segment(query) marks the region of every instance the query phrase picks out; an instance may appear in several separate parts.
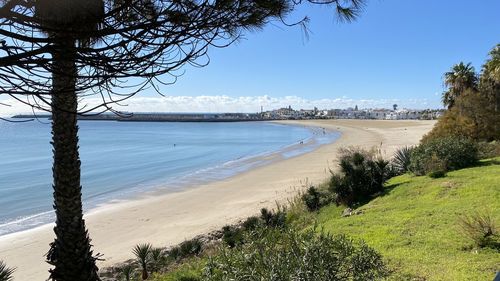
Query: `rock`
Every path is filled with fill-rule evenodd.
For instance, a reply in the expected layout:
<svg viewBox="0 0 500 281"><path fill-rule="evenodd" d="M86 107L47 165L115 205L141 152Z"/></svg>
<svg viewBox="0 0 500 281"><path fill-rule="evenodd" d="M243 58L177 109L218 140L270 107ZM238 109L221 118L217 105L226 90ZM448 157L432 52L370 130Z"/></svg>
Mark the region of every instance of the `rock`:
<svg viewBox="0 0 500 281"><path fill-rule="evenodd" d="M342 213L341 217L347 217L352 215L353 210L350 208L346 208Z"/></svg>
<svg viewBox="0 0 500 281"><path fill-rule="evenodd" d="M346 208L342 213L341 217L347 217L355 215L359 215L363 214L363 211L361 210L355 210L354 212L354 210L350 208Z"/></svg>
<svg viewBox="0 0 500 281"><path fill-rule="evenodd" d="M359 215L363 214L363 211L361 210L357 210L355 211L354 211L353 215Z"/></svg>

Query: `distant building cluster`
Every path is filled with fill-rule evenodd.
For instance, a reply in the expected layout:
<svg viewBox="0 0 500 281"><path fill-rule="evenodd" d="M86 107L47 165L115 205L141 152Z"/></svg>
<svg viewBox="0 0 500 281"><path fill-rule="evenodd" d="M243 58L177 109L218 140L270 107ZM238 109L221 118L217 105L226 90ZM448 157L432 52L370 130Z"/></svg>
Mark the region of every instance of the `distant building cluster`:
<svg viewBox="0 0 500 281"><path fill-rule="evenodd" d="M429 109L423 110L397 109L397 105L393 105L393 109L360 109L356 108L319 110L319 108L294 110L291 106L264 112L261 108L261 113L126 113L122 115L108 114L102 114L83 116L78 116L79 120L127 121L164 122L226 122L249 121L276 120L299 119L367 119L390 120L430 120L439 118L444 112L444 110L433 110ZM51 115L43 114L36 115L31 114L27 115L21 114L12 117L21 119L32 118L51 118Z"/></svg>
<svg viewBox="0 0 500 281"><path fill-rule="evenodd" d="M423 110L407 109L397 109L397 105L393 105L393 109L357 109L359 107L343 109L328 109L320 110L316 108L309 110L299 109L301 110L294 110L291 106L274 110L262 112L261 115L264 119L366 119L389 120L431 120L439 118L444 112L444 110L428 109Z"/></svg>

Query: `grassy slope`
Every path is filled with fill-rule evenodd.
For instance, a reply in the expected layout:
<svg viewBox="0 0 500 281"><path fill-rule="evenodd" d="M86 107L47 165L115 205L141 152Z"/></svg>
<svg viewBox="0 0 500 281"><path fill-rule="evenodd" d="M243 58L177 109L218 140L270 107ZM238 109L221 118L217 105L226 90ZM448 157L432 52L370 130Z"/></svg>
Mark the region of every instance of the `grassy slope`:
<svg viewBox="0 0 500 281"><path fill-rule="evenodd" d="M435 179L405 175L394 178L388 182L386 194L359 208L364 214L345 218L340 217L343 208L332 205L323 208L318 215L297 211L293 219L297 225L304 227L310 226L317 219L318 227L330 232L347 234L355 239L362 239L381 253L390 267L396 271L390 280L493 280L496 271L500 269L500 252L489 249L472 250L472 243L461 234L457 219L461 214L488 211L500 227L500 157L492 161L485 161L483 166L451 172L445 178ZM194 259L167 274L155 277L155 281L181 280L180 277L190 277L199 276L206 259Z"/></svg>
<svg viewBox="0 0 500 281"><path fill-rule="evenodd" d="M344 233L356 239L362 239L381 253L391 267L399 272L393 279L438 280L492 280L496 271L500 269L500 252L489 249L474 250L469 247L472 243L461 234L457 218L462 214L470 214L477 211L490 213L498 225L500 217L500 158L484 162L483 166L451 172L445 178L435 179L405 175L391 179L388 183L388 190L386 194L359 208L365 212L361 215L344 218L340 217L341 207L329 206L321 210L318 216L319 225L332 233Z"/></svg>

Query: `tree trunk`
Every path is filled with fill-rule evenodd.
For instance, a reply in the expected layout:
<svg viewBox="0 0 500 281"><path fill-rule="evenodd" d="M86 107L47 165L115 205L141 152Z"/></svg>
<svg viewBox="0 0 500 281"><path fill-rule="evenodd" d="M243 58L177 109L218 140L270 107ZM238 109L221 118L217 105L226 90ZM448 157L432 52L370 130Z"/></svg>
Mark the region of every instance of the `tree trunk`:
<svg viewBox="0 0 500 281"><path fill-rule="evenodd" d="M76 56L75 45L75 40L61 36L54 45L53 56L53 78L52 83L53 89L51 105L52 109L52 140L54 161L53 170L54 207L56 214L56 225L54 229L56 237L47 255L47 262L55 267L50 270L50 279L60 281L91 281L100 280L97 273L96 260L92 252L89 238L83 218L80 179L80 162L78 149L77 100L75 89L77 71L75 61Z"/></svg>

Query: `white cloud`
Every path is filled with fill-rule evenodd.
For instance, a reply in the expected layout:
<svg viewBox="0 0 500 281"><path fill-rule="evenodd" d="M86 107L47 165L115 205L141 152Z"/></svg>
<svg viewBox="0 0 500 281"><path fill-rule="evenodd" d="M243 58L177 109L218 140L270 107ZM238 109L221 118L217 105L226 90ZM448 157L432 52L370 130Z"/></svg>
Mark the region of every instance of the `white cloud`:
<svg viewBox="0 0 500 281"><path fill-rule="evenodd" d="M260 112L261 105L265 111L290 106L295 109L311 109L314 107L321 109L342 108L353 107L357 104L359 108L392 108L392 104L398 104L399 108L435 108L437 105L425 99L353 99L345 96L337 98L325 99L309 99L297 96L271 97L267 95L259 96L250 96L232 97L224 95L216 96L187 96L143 97L133 97L122 104L127 106L113 106L115 110L134 112ZM30 113L31 111L28 107L12 100L4 100L1 102L11 105L10 107L0 105L0 116L6 116L18 113ZM88 104L87 108L98 104L101 100L94 98L87 98L84 103Z"/></svg>

